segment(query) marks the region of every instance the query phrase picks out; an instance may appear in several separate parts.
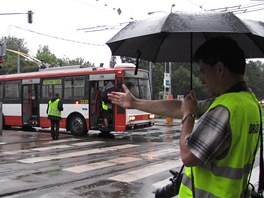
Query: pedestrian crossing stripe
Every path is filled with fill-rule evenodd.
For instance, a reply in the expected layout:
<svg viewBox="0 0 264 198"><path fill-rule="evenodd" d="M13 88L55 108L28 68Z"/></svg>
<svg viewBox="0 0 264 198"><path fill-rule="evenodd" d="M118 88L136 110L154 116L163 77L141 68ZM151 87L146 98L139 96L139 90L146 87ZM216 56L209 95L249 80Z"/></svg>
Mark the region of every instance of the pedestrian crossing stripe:
<svg viewBox="0 0 264 198"><path fill-rule="evenodd" d="M61 149L73 147L69 145L54 145L56 146L43 147L35 148L29 150L36 151L45 151L57 149Z"/></svg>
<svg viewBox="0 0 264 198"><path fill-rule="evenodd" d="M145 153L140 155L141 157L146 158L149 160L151 160L164 155L167 155L171 153L177 154L175 153L180 151L179 148L173 149L175 148L166 148L168 149L157 150L159 151Z"/></svg>
<svg viewBox="0 0 264 198"><path fill-rule="evenodd" d="M102 162L98 162L84 165L76 166L68 168L63 169L63 170L76 173L80 173L97 169L104 168L120 164L123 164L136 161L143 160L142 158L146 158L148 159L146 160L152 160L157 157L159 157L163 155L168 155L168 153L174 153L179 150L177 149L161 149L163 150L153 151L143 154L139 155L141 158L127 157L122 157L115 159L110 160Z"/></svg>
<svg viewBox="0 0 264 198"><path fill-rule="evenodd" d="M12 155L22 153L27 153L33 151L47 151L57 149L72 148L74 146L84 146L96 144L101 144L106 142L103 141L93 141L89 142L82 142L70 144L64 145L60 145L48 146L35 148L29 149L18 150L12 151L7 151L0 153L3 155ZM71 140L69 138L68 141L76 140L75 139L71 138ZM66 142L65 140L64 142Z"/></svg>
<svg viewBox="0 0 264 198"><path fill-rule="evenodd" d="M113 159L105 161L99 162L83 165L67 168L63 169L63 170L75 173L80 173L94 170L102 168L104 168L108 167L122 164L129 163L141 160L140 158L128 157L121 157L119 158Z"/></svg>
<svg viewBox="0 0 264 198"><path fill-rule="evenodd" d="M68 139L55 140L57 141L52 140L47 142L47 144L55 144L68 142L73 141L79 141L82 139L72 138L66 138Z"/></svg>
<svg viewBox="0 0 264 198"><path fill-rule="evenodd" d="M171 161L166 161L162 163L156 164L132 171L121 174L119 174L109 178L108 179L117 181L122 182L130 183L144 178L161 172L164 171L178 167L183 164L182 163L181 160L169 160Z"/></svg>
<svg viewBox="0 0 264 198"><path fill-rule="evenodd" d="M167 148L154 151L151 150L146 153L141 154L136 157L119 157L115 159L99 162L66 168L62 170L74 173L81 173L119 165L135 162L142 160L148 160L150 161L162 156L170 154L174 154L180 151L179 148ZM107 179L111 180L130 183L159 173L171 169L177 169L183 164L179 158L174 160L164 161L164 162L151 165L128 172L119 174L118 174ZM135 144L125 144L125 145L105 147L83 151L74 152L43 157L37 157L22 159L17 161L24 163L36 163L50 160L54 160L93 154L119 150L127 148L131 148L139 146ZM103 141L93 141L89 142L80 142L67 145L56 145L31 149L27 150L13 151L13 153L36 151L45 151L55 149L61 149L76 146L76 147L97 144L101 144L106 143ZM157 182L151 185L157 189L170 183L169 177ZM258 180L258 171L259 167L255 167L252 172L251 179L251 184L257 184ZM62 142L74 141L79 139L70 138ZM8 153L7 151L2 153ZM12 151L8 152L11 153Z"/></svg>
<svg viewBox="0 0 264 198"><path fill-rule="evenodd" d="M136 147L140 145L130 144L125 144L127 145L116 146L106 147L94 149L81 151L74 152L68 153L58 154L49 156L41 157L35 157L18 160L17 161L24 163L31 163L31 164L35 163L44 162L42 161L57 160L67 158L75 157L80 156L92 154L95 154L110 151L114 151L123 149Z"/></svg>

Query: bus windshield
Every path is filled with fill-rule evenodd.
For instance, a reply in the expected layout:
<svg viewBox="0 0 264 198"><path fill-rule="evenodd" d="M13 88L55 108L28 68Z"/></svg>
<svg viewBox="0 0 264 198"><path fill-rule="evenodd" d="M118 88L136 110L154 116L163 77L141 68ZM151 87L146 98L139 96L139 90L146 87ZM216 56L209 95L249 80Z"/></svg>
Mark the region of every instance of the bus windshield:
<svg viewBox="0 0 264 198"><path fill-rule="evenodd" d="M150 86L148 77L146 72L140 72L136 75L125 75L125 84L131 92L136 98L145 99L151 99Z"/></svg>

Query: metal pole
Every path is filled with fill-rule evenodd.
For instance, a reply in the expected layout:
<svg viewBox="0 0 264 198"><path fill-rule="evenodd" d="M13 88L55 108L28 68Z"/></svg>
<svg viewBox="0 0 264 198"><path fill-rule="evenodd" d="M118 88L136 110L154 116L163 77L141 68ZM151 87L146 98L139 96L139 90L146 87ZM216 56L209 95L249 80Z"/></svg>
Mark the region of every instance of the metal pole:
<svg viewBox="0 0 264 198"><path fill-rule="evenodd" d="M169 75L170 81L169 90L169 94L170 96L172 92L171 91L171 82L172 84L171 75L171 62L169 62Z"/></svg>
<svg viewBox="0 0 264 198"><path fill-rule="evenodd" d="M2 110L2 102L0 102L0 135L2 135L3 123Z"/></svg>
<svg viewBox="0 0 264 198"><path fill-rule="evenodd" d="M163 98L164 101L166 98L166 86L164 85ZM164 70L164 79L165 81L166 68L166 63L165 61Z"/></svg>
<svg viewBox="0 0 264 198"><path fill-rule="evenodd" d="M151 95L151 99L153 96L153 76L152 78L153 72L153 63L151 62L149 62L149 77L150 85Z"/></svg>
<svg viewBox="0 0 264 198"><path fill-rule="evenodd" d="M17 73L20 73L20 55L18 53L17 60ZM18 49L18 52L20 52L20 49Z"/></svg>

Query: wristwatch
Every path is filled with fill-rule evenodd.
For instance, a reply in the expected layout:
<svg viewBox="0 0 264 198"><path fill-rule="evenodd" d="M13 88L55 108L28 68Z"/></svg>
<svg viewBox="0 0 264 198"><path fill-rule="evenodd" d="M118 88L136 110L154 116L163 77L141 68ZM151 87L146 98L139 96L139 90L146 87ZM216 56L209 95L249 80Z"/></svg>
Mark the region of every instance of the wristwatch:
<svg viewBox="0 0 264 198"><path fill-rule="evenodd" d="M191 113L188 113L184 115L181 121L181 124L183 124L186 120L188 117L194 118L192 119L195 120L195 115Z"/></svg>

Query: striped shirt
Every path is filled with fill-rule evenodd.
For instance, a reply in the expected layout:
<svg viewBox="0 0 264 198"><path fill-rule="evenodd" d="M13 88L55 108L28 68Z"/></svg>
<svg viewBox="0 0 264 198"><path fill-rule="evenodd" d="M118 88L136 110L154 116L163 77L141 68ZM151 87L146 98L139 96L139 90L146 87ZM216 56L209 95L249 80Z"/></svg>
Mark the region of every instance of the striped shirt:
<svg viewBox="0 0 264 198"><path fill-rule="evenodd" d="M202 161L202 165L210 162L216 159L222 159L227 153L230 147L231 143L231 128L229 124L229 112L227 108L223 106L218 106L203 114L201 118L199 119L192 132L186 139L186 144L190 149L193 154ZM198 108L200 112L208 108L212 101L211 99L206 101L198 103Z"/></svg>

